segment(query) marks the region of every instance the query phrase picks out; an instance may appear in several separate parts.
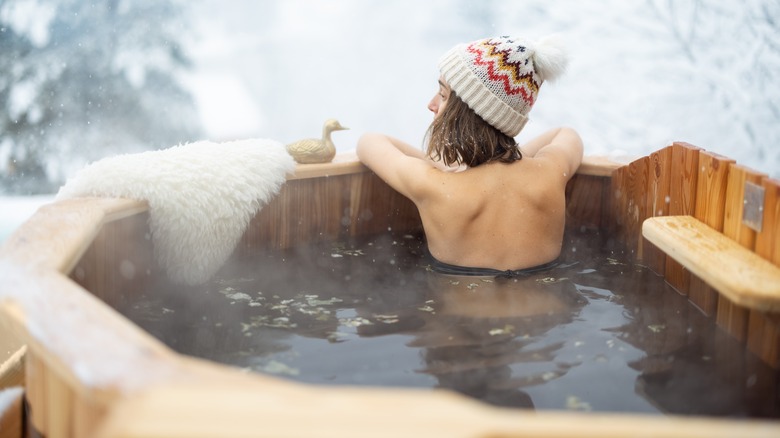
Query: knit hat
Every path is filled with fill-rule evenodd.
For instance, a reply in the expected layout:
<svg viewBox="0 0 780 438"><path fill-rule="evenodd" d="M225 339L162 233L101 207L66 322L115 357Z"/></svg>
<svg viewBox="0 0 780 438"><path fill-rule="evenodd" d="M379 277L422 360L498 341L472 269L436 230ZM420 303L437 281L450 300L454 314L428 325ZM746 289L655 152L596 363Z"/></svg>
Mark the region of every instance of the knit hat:
<svg viewBox="0 0 780 438"><path fill-rule="evenodd" d="M455 93L473 110L487 122L512 138L519 133L527 121L527 115L535 102L541 84L546 80L553 80L562 74L567 64L567 57L559 38L552 36L533 42L505 36L484 39L453 47L441 59L438 65L443 78Z"/></svg>

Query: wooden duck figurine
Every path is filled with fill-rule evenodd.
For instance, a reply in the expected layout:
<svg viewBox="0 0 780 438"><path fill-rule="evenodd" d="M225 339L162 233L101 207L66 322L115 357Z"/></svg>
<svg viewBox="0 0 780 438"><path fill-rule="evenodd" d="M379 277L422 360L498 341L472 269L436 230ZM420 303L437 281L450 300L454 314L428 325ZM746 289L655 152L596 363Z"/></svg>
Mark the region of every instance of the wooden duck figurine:
<svg viewBox="0 0 780 438"><path fill-rule="evenodd" d="M286 147L289 154L293 157L295 161L302 164L321 163L330 162L336 154L336 148L330 136L331 132L339 130L345 130L349 128L343 127L336 119L329 119L325 121L322 132L322 139L316 139L313 138L300 140L289 144Z"/></svg>

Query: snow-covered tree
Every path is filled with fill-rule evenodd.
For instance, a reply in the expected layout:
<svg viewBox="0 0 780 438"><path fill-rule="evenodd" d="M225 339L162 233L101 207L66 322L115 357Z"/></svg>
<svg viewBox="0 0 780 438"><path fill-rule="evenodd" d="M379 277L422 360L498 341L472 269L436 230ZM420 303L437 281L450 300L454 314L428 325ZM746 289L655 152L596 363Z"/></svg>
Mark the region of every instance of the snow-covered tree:
<svg viewBox="0 0 780 438"><path fill-rule="evenodd" d="M700 117L703 131L708 128L720 138L712 138L710 144L719 146L723 154L731 156L739 149L753 160L749 165L760 168L762 164L780 163L780 130L775 128L780 120L780 88L776 86L777 76L780 71L780 2L776 0L747 0L722 3L697 0L678 1L666 0L648 0L648 4L668 30L685 58L680 69L687 68L694 73L687 82L689 87L700 91L701 96L707 96L700 104L711 110L700 112L716 114L717 118L709 120ZM776 170L769 176L780 177Z"/></svg>
<svg viewBox="0 0 780 438"><path fill-rule="evenodd" d="M180 83L180 76L189 66L189 61L180 44L183 35L187 35L185 4L174 0L135 1L113 0L86 2L79 0L0 0L0 156L0 191L19 193L51 192L73 171L87 162L109 155L157 148L191 140L198 135L197 114L193 100Z"/></svg>

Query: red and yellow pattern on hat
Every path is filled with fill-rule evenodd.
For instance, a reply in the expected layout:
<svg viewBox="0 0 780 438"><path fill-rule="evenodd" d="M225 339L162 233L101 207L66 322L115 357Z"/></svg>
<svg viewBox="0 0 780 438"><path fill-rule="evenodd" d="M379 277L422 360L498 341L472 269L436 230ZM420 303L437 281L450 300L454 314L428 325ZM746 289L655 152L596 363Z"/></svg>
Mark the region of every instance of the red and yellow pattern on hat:
<svg viewBox="0 0 780 438"><path fill-rule="evenodd" d="M529 106L533 105L542 82L536 77L532 60L526 46L512 39L501 37L482 40L471 43L466 47L466 51L472 59L471 69L492 92L499 95L503 94L502 100L511 101L513 96L521 98Z"/></svg>

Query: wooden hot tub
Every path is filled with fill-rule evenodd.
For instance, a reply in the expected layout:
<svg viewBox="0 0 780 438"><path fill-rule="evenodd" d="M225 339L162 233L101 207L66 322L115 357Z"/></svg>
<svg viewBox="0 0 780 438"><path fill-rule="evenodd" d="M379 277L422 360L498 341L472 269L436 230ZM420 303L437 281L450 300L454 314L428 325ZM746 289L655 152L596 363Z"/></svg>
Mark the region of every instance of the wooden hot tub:
<svg viewBox="0 0 780 438"><path fill-rule="evenodd" d="M18 354L0 356L0 437L34 436L57 437L339 436L556 437L693 436L780 436L780 422L699 417L514 410L492 407L445 390L432 390L307 386L177 354L113 310L128 297L141 291L159 274L152 260L147 204L133 200L85 198L57 202L43 207L11 236L0 250L0 354L22 347ZM624 166L589 157L568 186L568 229L595 229L615 236L628 248L628 252L648 265L769 366L780 369L780 183L738 165L731 160L683 143L676 143ZM373 234L387 229L420 231L417 209L349 155L341 155L332 164L300 165L278 196L255 216L236 251L250 253L260 247L285 248L314 240ZM753 230L759 214L761 231Z"/></svg>

